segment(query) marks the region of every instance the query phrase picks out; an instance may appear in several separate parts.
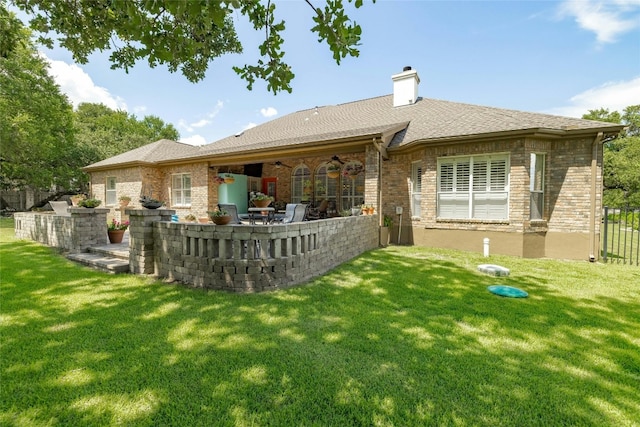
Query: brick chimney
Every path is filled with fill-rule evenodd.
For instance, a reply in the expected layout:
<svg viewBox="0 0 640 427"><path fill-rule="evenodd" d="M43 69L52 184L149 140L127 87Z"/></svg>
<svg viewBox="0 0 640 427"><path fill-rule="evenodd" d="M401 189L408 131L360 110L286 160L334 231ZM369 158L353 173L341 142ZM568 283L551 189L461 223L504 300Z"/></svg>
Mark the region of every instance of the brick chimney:
<svg viewBox="0 0 640 427"><path fill-rule="evenodd" d="M393 84L393 106L395 107L414 104L416 102L418 95L418 87L420 80L416 70L412 70L411 66L406 66L401 73L392 76Z"/></svg>

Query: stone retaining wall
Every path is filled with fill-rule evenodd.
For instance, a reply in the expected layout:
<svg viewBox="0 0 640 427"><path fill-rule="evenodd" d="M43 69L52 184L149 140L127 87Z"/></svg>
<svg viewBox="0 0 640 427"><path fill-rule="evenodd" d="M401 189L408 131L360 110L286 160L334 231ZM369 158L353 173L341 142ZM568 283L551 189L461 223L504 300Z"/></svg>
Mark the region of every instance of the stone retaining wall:
<svg viewBox="0 0 640 427"><path fill-rule="evenodd" d="M243 293L280 289L295 286L311 279L368 250L379 247L378 216L345 217L283 225L230 225L222 226L211 224L175 223L168 221L173 210L132 210L126 212L130 215L131 251L131 272L151 274L151 255L153 251L153 273L166 279L204 288Z"/></svg>
<svg viewBox="0 0 640 427"><path fill-rule="evenodd" d="M22 212L14 214L15 224L15 234L17 238L28 239L69 252L77 253L86 251L90 246L108 244L107 227L107 213L110 209L92 208L81 208L69 207L70 216L64 216L56 215L50 212Z"/></svg>

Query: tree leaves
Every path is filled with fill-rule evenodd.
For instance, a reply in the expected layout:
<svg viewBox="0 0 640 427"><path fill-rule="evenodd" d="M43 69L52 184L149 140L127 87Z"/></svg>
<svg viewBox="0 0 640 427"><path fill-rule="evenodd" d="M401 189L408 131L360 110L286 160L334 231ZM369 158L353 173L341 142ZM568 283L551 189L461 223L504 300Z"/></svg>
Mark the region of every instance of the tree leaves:
<svg viewBox="0 0 640 427"><path fill-rule="evenodd" d="M276 5L269 0L264 4L259 0L193 0L185 1L163 0L123 1L100 0L81 2L57 0L13 0L14 4L32 16L29 25L40 34L39 41L49 47L53 47L52 32L58 33L59 44L71 52L75 61L82 64L87 62L90 54L96 51L110 51L111 68L129 70L141 59L145 59L151 68L164 64L172 72L180 71L192 83L203 79L210 64L217 58L225 54L242 52L243 48L238 40L231 14L239 10L253 25L257 31L265 31L265 40L258 47L260 57L256 63L233 67L234 71L248 83L247 88L251 90L257 78L266 81L268 89L275 94L283 90L291 92L291 81L295 76L289 65L284 60L283 39L281 35L285 28L285 23L276 19ZM319 34L319 42L327 42L337 64L347 56L358 57L362 29L345 14L343 0L329 0L323 10L314 7L310 0L305 0L315 12L313 31ZM355 8L361 7L364 0L355 0Z"/></svg>
<svg viewBox="0 0 640 427"><path fill-rule="evenodd" d="M626 107L621 115L618 111L611 112L607 109L591 110L581 118L615 123L621 123L627 126L621 133L619 137L606 143L604 149L604 162L603 167L604 189L603 205L613 207L622 207L626 205L640 206L640 104Z"/></svg>

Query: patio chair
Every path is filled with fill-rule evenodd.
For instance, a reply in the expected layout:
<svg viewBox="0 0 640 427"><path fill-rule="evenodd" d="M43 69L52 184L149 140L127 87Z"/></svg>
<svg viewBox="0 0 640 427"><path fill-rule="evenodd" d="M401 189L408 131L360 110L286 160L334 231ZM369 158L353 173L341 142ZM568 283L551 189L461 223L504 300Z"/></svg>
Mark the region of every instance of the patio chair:
<svg viewBox="0 0 640 427"><path fill-rule="evenodd" d="M324 199L317 208L309 208L307 215L307 220L315 220L325 218L327 218L327 210L330 202L326 199Z"/></svg>
<svg viewBox="0 0 640 427"><path fill-rule="evenodd" d="M292 223L295 222L300 222L306 220L307 214L307 210L308 206L305 204L296 204L294 211L293 217L291 221Z"/></svg>
<svg viewBox="0 0 640 427"><path fill-rule="evenodd" d="M297 204L293 203L288 203L287 205L286 203L285 213L283 217L279 219L276 219L276 222L279 223L284 224L292 222Z"/></svg>
<svg viewBox="0 0 640 427"><path fill-rule="evenodd" d="M231 220L228 224L243 224L238 214L238 212L236 204L218 204L219 209L225 211L231 216Z"/></svg>

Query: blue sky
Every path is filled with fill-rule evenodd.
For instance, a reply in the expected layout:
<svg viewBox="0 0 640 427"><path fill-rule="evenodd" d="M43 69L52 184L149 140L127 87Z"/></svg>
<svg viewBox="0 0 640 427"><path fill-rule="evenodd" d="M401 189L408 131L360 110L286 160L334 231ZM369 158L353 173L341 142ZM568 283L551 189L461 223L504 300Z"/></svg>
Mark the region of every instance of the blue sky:
<svg viewBox="0 0 640 427"><path fill-rule="evenodd" d="M197 84L190 83L180 73L170 74L164 66L151 69L143 61L128 73L109 69L108 54L94 54L87 65L76 66L68 52L60 48L42 51L51 61L52 74L75 105L81 102L101 102L113 108L123 109L140 116L155 115L176 126L184 142L197 145L213 142L247 128L298 110L390 94L392 90L391 76L408 64L418 71L421 80L419 96L488 106L579 117L589 109L604 107L620 111L626 106L640 103L640 0L582 1L378 1L350 11L349 16L363 27L361 52L358 58L346 58L340 66L336 65L328 48L309 30L313 25L311 8L302 0L276 2L278 17L286 21L285 58L294 70L293 92L274 95L260 82L251 92L230 67L255 62L262 34L254 31L239 12L235 16L236 25L244 50L244 54L226 56L213 62L205 79ZM312 0L316 6L323 5L322 0Z"/></svg>

